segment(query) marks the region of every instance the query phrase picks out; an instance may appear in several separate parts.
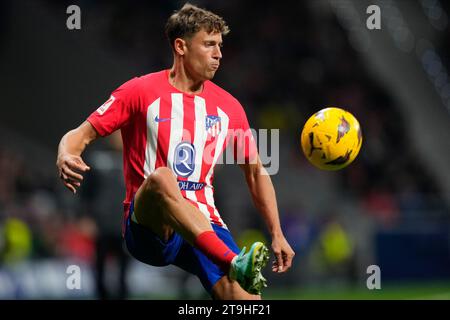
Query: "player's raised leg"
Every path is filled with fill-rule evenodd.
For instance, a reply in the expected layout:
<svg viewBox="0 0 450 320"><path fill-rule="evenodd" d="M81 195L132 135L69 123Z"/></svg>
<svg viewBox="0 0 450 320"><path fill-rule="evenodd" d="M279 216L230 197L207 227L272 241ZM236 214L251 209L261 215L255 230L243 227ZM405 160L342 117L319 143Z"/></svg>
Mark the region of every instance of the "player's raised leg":
<svg viewBox="0 0 450 320"><path fill-rule="evenodd" d="M262 276L261 271L268 259L268 249L260 242L255 243L245 255L245 249L237 256L217 235L213 230L209 221L197 208L184 199L178 187L177 181L171 170L166 167L160 167L153 172L143 183L135 195L134 215L138 223L148 228L163 240L167 242L174 231L178 233L189 243L200 250L226 273L230 275L230 284L237 280L233 285L223 282L217 288L216 298L223 296L221 289L231 287L233 292L237 292L234 286L239 283L242 288L253 294L259 294L266 281ZM250 299L250 296L242 297L240 299Z"/></svg>
<svg viewBox="0 0 450 320"><path fill-rule="evenodd" d="M197 208L184 199L178 187L177 181L174 175L170 169L166 167L159 167L145 180L135 195L134 212L135 217L138 223L148 228L166 242L168 241L174 230L182 236L187 242L201 250L204 254L221 268L224 272L228 272L232 260L236 255L216 234L213 230L209 221Z"/></svg>

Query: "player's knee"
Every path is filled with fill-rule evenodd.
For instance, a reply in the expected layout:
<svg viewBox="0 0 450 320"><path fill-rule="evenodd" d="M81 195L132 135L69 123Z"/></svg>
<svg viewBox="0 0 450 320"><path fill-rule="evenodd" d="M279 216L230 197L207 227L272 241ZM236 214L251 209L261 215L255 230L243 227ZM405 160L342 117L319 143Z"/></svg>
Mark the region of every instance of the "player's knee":
<svg viewBox="0 0 450 320"><path fill-rule="evenodd" d="M165 167L158 167L154 172L150 174L144 182L144 191L151 194L151 195L159 200L164 200L165 198L173 196L173 184L176 184L176 180L172 172L169 168Z"/></svg>

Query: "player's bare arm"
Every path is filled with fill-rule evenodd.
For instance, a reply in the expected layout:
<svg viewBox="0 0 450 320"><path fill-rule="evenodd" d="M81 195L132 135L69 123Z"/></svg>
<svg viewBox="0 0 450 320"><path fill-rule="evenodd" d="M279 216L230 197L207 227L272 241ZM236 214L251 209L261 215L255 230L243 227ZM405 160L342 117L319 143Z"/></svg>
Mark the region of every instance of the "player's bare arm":
<svg viewBox="0 0 450 320"><path fill-rule="evenodd" d="M293 258L295 254L285 238L281 228L277 206L275 191L271 180L265 169L262 165L260 158L258 156L257 163L245 164L241 164L240 166L244 172L247 183L255 206L261 214L266 222L268 229L272 237L272 249L276 258L272 267L272 271L279 273L286 272L291 266Z"/></svg>
<svg viewBox="0 0 450 320"><path fill-rule="evenodd" d="M68 132L63 136L59 144L56 165L59 172L59 177L62 179L64 186L74 193L80 187L83 180L83 173L91 169L82 159L81 156L87 145L99 137L98 133L88 121L84 121L79 127Z"/></svg>

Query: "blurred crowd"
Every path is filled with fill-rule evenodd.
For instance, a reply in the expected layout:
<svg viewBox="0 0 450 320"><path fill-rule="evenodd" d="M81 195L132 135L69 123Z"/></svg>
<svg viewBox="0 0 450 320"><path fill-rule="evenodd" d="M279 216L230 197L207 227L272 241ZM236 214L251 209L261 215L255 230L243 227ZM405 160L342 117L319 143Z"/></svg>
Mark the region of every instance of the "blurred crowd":
<svg viewBox="0 0 450 320"><path fill-rule="evenodd" d="M417 153L405 129L404 119L395 101L376 80L370 78L359 55L350 45L345 32L331 13L321 13L322 8L316 7L313 0L289 2L289 11L281 0L264 4L260 2L231 0L219 3L196 2L222 15L230 26L231 32L224 40L224 59L216 81L240 100L246 109L251 125L256 128L279 128L282 142L290 145L290 161L299 166L309 166L300 155L299 138L302 125L311 114L326 106L340 106L353 113L362 125L364 140L361 153L348 170L343 170L339 175L339 192L354 198L381 228L398 228L428 220L449 224L450 220L449 208L442 197L442 192ZM31 171L20 153L0 145L0 265L13 263L24 259L71 256L93 264L96 254L96 239L102 224L95 217L92 196L97 189L93 187L76 203L67 200L66 191L61 188L55 172ZM111 15L105 45L123 56L139 59L146 70L153 71L170 66L171 55L163 33L163 27L168 15L182 2L156 1L84 1L85 10L105 10ZM352 244L339 222L332 218L314 224L318 229L311 232L308 239L303 236L304 224L300 219L286 213L282 220L289 239L302 251L319 243L330 262L345 260L351 256ZM441 51L448 54L448 41L443 43ZM120 199L115 217L121 218ZM120 220L116 221L116 233L120 236ZM49 5L60 6L59 1L46 1ZM117 186L121 183L117 176Z"/></svg>
<svg viewBox="0 0 450 320"><path fill-rule="evenodd" d="M59 181L45 172L30 169L26 164L26 160L18 153L7 148L0 148L0 174L2 178L0 182L0 262L12 265L27 259L47 258L56 256L63 257L75 257L83 261L92 261L94 250L92 239L95 230L95 226L90 218L73 214L73 209L67 209L60 189L57 184Z"/></svg>

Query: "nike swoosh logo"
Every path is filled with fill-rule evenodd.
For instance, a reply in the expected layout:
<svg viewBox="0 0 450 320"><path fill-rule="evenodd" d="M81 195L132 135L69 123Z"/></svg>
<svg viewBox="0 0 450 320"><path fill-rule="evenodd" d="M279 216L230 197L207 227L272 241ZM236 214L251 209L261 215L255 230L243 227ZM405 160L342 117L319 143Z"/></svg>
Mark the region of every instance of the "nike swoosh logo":
<svg viewBox="0 0 450 320"><path fill-rule="evenodd" d="M154 116L156 117L154 118L155 122L162 122L171 120L173 118L158 118L158 116Z"/></svg>

